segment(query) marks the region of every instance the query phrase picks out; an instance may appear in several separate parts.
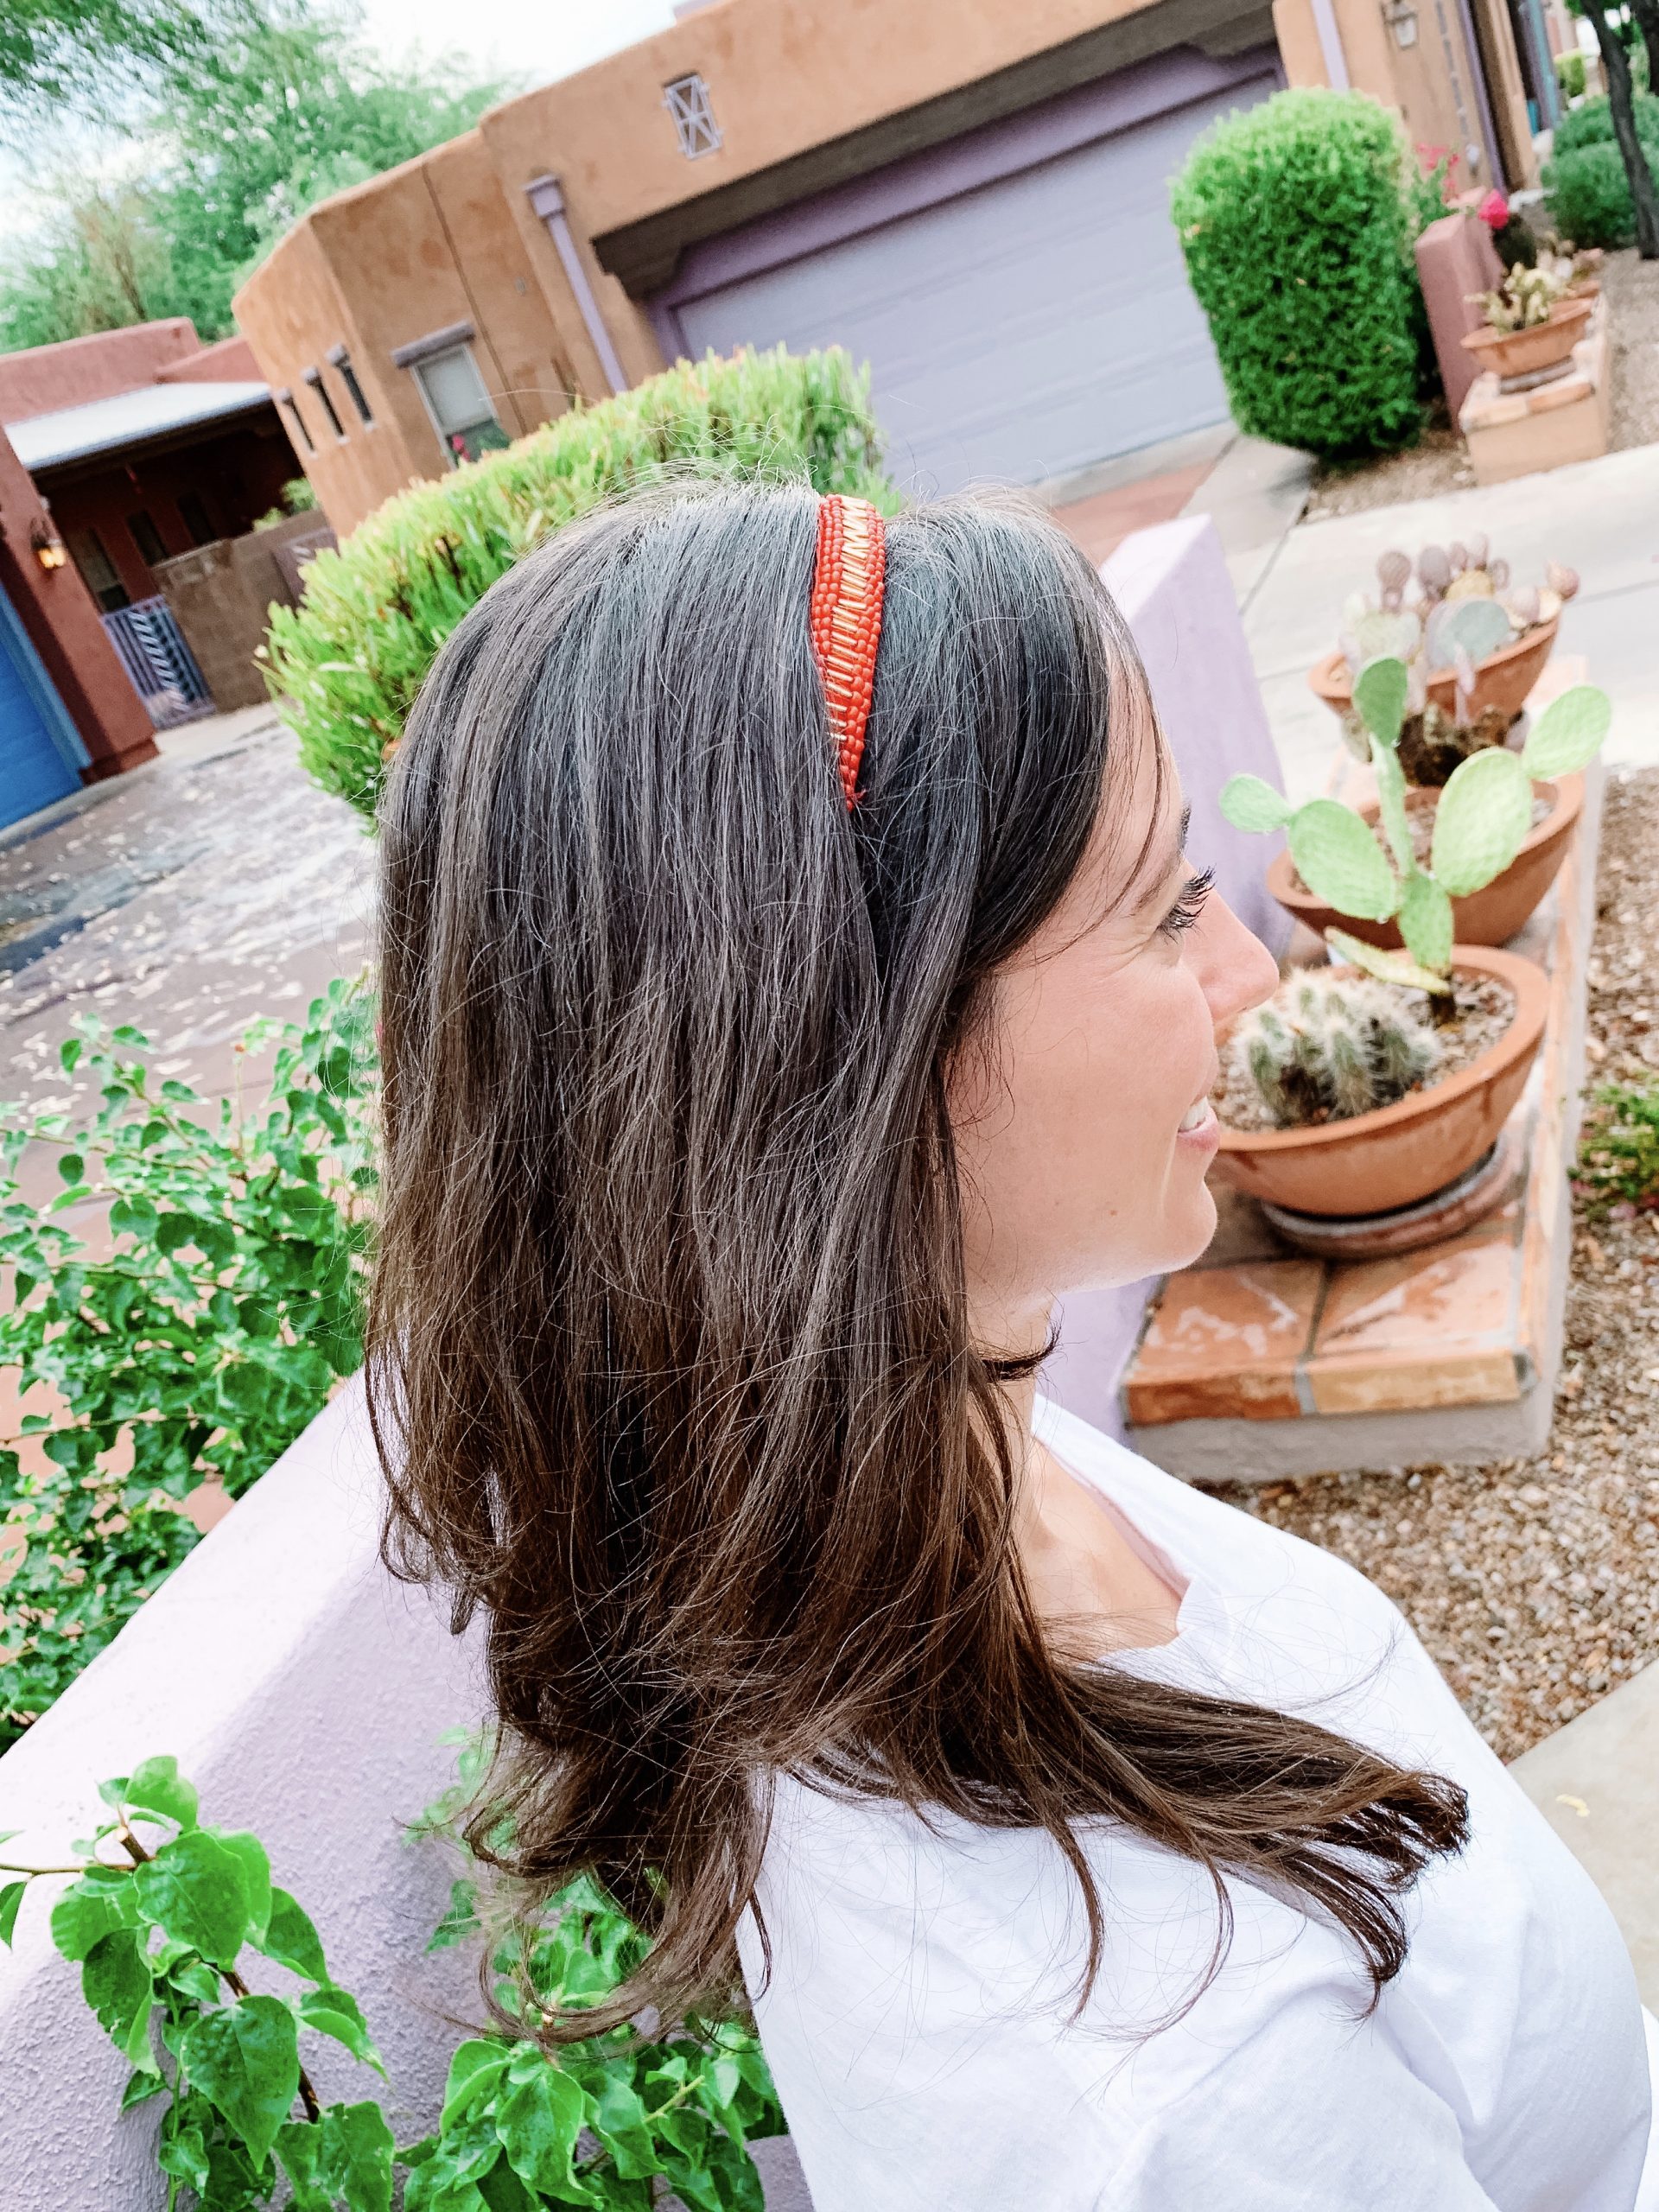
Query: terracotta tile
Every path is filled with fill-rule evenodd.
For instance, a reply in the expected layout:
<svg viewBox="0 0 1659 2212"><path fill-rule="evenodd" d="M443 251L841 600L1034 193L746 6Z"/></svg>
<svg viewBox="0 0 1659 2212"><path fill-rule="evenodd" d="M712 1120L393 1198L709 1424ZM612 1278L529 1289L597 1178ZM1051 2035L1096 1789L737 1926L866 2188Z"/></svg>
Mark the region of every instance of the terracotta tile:
<svg viewBox="0 0 1659 2212"><path fill-rule="evenodd" d="M1334 1269L1313 1347L1313 1363L1335 1359L1442 1357L1506 1343L1513 1323L1519 1263L1516 1219L1483 1223L1455 1239L1412 1253Z"/></svg>
<svg viewBox="0 0 1659 2212"><path fill-rule="evenodd" d="M1124 1383L1125 1407L1131 1421L1145 1427L1200 1416L1265 1419L1295 1417L1300 1410L1296 1382L1297 1363L1307 1344L1324 1274L1322 1264L1308 1259L1189 1269L1169 1279Z"/></svg>
<svg viewBox="0 0 1659 2212"><path fill-rule="evenodd" d="M1466 1354L1386 1351L1362 1359L1316 1360L1308 1363L1305 1376L1317 1414L1333 1414L1408 1410L1452 1405L1513 1402L1522 1395L1522 1385L1513 1350L1505 1347Z"/></svg>
<svg viewBox="0 0 1659 2212"><path fill-rule="evenodd" d="M1581 372L1535 388L1529 395L1529 411L1535 414L1544 413L1590 398L1594 395L1591 377Z"/></svg>
<svg viewBox="0 0 1659 2212"><path fill-rule="evenodd" d="M1500 395L1476 401L1472 392L1461 412L1460 425L1466 435L1471 430L1478 431L1525 419L1529 412L1526 393Z"/></svg>

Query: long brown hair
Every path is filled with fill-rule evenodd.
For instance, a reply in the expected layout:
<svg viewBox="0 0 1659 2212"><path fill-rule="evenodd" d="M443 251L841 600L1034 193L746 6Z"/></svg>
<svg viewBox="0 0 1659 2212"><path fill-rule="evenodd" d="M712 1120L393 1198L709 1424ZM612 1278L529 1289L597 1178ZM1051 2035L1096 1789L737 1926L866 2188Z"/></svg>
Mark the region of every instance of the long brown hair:
<svg viewBox="0 0 1659 2212"><path fill-rule="evenodd" d="M859 806L844 806L807 630L817 502L805 487L724 487L652 496L576 524L499 582L444 645L412 715L384 809L380 961L385 1049L385 1209L369 1326L368 1383L391 1492L388 1559L451 1592L458 1625L481 1606L503 1747L470 1840L528 1883L527 1903L588 1869L656 1938L645 1967L607 2006L550 2021L548 2036L584 2035L651 2002L673 2016L728 1986L735 1926L754 1893L776 1773L1053 1836L1083 1885L1093 1974L1106 1921L1075 1827L1110 1819L1205 1867L1226 1926L1226 1874L1274 1883L1350 1932L1378 1989L1405 1956L1401 1891L1465 1835L1462 1794L1297 1719L1065 1659L1044 1640L1014 1548L1004 1369L969 1335L946 1077L982 1027L988 982L1058 903L1090 837L1141 674L1118 617L1083 556L1034 512L956 499L909 512L890 524L885 622Z"/></svg>

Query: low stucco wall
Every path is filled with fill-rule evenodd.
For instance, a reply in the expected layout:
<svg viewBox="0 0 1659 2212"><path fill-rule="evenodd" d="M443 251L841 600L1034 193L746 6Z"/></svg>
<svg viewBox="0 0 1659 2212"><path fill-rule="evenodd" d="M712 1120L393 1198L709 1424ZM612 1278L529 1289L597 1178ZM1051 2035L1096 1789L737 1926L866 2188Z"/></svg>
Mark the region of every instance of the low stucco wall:
<svg viewBox="0 0 1659 2212"><path fill-rule="evenodd" d="M446 2066L461 2031L442 2015L476 2012L472 1966L456 1951L422 1955L456 1868L445 1848L406 1841L403 1828L453 1777L454 1750L437 1742L443 1730L474 1721L483 1707L473 1642L451 1638L442 1613L422 1593L391 1583L377 1563L378 1471L358 1382L351 1383L0 1764L0 1828L18 1828L4 1855L36 1863L60 1862L98 1821L97 1782L168 1751L200 1788L205 1819L261 1836L278 1880L316 1921L334 1973L360 1997L391 2076L388 2110L403 2141L435 2120ZM128 2069L82 2000L79 1969L60 1959L49 1941L49 1904L67 1881L41 1880L24 1900L11 1951L0 1950L0 2197L9 2212L67 2212L79 2207L162 2208L167 2194L154 2164L155 2107L116 2116ZM387 2094L338 2047L311 2037L306 2057L325 2096Z"/></svg>
<svg viewBox="0 0 1659 2212"><path fill-rule="evenodd" d="M1282 790L1282 779L1219 537L1207 515L1182 518L1130 535L1103 566L1102 575L1133 632L1192 814L1189 849L1198 866L1214 866L1218 890L1249 928L1277 955L1288 943L1291 920L1264 888L1265 870L1283 838L1250 836L1224 821L1216 800L1223 784L1235 772L1254 772ZM1149 1281L1070 1298L1060 1313L1060 1347L1044 1371L1045 1388L1065 1407L1115 1436L1124 1433L1117 1386L1140 1332Z"/></svg>

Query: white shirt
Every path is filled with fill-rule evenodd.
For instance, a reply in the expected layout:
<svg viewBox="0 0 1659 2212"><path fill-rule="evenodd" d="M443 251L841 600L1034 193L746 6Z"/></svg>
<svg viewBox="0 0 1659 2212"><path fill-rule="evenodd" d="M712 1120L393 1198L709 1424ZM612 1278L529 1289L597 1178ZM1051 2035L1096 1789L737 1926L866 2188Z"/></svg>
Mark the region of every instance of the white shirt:
<svg viewBox="0 0 1659 2212"><path fill-rule="evenodd" d="M745 1919L740 1945L763 2040L817 2212L1644 2212L1659 2203L1659 2159L1642 2182L1650 2127L1650 2064L1632 1967L1615 1923L1589 1878L1476 1732L1401 1614L1370 1583L1338 1560L1187 1487L1054 1407L1044 1406L1037 1431L1061 1464L1104 1494L1184 1594L1174 1642L1108 1662L1310 1717L1398 1761L1439 1771L1468 1791L1472 1840L1459 1858L1433 1861L1407 1898L1409 1958L1368 2018L1369 1982L1352 1940L1287 1899L1232 1882L1233 1938L1221 1972L1182 2018L1161 2026L1199 1984L1218 1930L1214 1889L1189 1861L1106 1822L1084 1834L1108 1921L1104 1963L1082 2015L1073 2018L1083 1950L1076 1882L1046 1835L922 1821L893 1804L833 1799L782 1778L758 1895L772 1954L766 1981L754 1925Z"/></svg>

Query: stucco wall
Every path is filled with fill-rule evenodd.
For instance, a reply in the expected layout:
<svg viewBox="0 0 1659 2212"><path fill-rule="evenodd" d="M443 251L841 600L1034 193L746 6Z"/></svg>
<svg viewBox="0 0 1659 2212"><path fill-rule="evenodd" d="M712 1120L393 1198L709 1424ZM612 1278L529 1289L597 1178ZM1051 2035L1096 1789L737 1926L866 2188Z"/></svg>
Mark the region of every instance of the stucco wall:
<svg viewBox="0 0 1659 2212"><path fill-rule="evenodd" d="M9 423L111 397L158 380L158 372L199 351L200 342L193 323L187 317L164 319L0 356L0 421Z"/></svg>
<svg viewBox="0 0 1659 2212"><path fill-rule="evenodd" d="M202 1543L27 1737L0 1760L0 1827L20 1828L6 1855L49 1863L95 1823L97 1781L168 1751L200 1787L206 1819L255 1831L268 1845L275 1876L313 1915L335 1975L361 1997L397 2094L396 2132L408 2141L435 2119L448 2055L462 2032L443 2014L477 2018L471 1962L454 1950L425 1959L423 1947L445 1905L454 1863L437 1845L410 1845L403 1828L452 1777L454 1751L436 1741L445 1729L473 1723L482 1707L471 1643L453 1640L437 1608L386 1578L375 1561L378 1466L353 1383ZM77 1972L50 1945L49 1900L67 1885L54 1878L25 1899L11 1951L0 1951L0 2194L8 2212L66 2212L81 2207L161 2208L166 2191L154 2168L155 2107L116 2118L127 2068L83 2003ZM308 2036L305 2061L324 2097L385 2094L379 2082L334 2046ZM251 1974L256 1987L283 1986L279 1969Z"/></svg>
<svg viewBox="0 0 1659 2212"><path fill-rule="evenodd" d="M3 587L92 758L86 779L95 781L156 757L157 750L149 718L103 629L95 604L72 562L48 572L41 569L29 542L31 529L45 521L39 495L4 434L0 431L0 587Z"/></svg>

